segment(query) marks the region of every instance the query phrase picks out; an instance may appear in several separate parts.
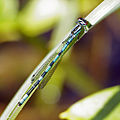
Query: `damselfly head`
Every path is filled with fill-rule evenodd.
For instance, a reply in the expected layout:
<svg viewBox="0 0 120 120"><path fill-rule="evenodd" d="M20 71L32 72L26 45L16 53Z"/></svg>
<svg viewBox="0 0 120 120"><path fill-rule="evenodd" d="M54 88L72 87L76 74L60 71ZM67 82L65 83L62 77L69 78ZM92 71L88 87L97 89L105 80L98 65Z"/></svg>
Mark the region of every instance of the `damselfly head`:
<svg viewBox="0 0 120 120"><path fill-rule="evenodd" d="M77 23L81 25L82 26L83 26L85 34L87 32L92 25L86 20L80 17L79 19L78 17L78 22Z"/></svg>

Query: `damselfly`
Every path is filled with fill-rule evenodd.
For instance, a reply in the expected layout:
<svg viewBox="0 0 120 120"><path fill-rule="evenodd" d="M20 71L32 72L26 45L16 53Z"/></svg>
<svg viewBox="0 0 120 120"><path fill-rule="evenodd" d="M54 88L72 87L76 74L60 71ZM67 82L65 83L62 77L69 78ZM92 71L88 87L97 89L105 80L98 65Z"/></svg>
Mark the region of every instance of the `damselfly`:
<svg viewBox="0 0 120 120"><path fill-rule="evenodd" d="M49 53L42 61L35 70L36 72L27 79L26 81L17 93L8 106L5 110L0 119L3 120L8 120L15 119L18 114L21 110L22 108L29 99L30 97L38 87L43 88L46 84L52 75L56 67L60 61L62 57L69 48L80 38L93 26L98 23L110 14L116 10L120 7L120 0L104 0L101 4L96 7L85 19L79 18L77 23L73 30L69 33L65 40L64 40ZM88 21L90 22L87 22Z"/></svg>
<svg viewBox="0 0 120 120"><path fill-rule="evenodd" d="M49 58L37 71L38 72L34 73L31 79L31 84L32 84L28 91L27 92L22 98L19 102L19 106L23 104L24 102L35 89L39 86L41 88L43 88L49 80L57 66L62 57L70 47L76 43L80 38L81 37L88 31L91 26L91 24L89 22L82 18L79 18L76 25L75 26L68 36L62 43L59 47Z"/></svg>

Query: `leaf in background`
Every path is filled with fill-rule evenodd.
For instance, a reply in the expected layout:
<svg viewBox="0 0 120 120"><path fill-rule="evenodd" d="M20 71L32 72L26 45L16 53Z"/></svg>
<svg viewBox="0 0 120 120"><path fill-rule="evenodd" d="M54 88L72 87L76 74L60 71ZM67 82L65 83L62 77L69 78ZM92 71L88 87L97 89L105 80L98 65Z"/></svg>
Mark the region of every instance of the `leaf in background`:
<svg viewBox="0 0 120 120"><path fill-rule="evenodd" d="M16 36L10 33L14 33L16 28L16 24L15 21L18 10L18 2L15 0L0 0L0 34L1 38L0 39L1 41L14 39L15 37Z"/></svg>
<svg viewBox="0 0 120 120"><path fill-rule="evenodd" d="M17 9L18 6L16 0L0 0L0 21L7 20L12 20L16 17Z"/></svg>
<svg viewBox="0 0 120 120"><path fill-rule="evenodd" d="M69 81L67 81L67 85L76 91L76 93L81 94L81 93L85 95L87 95L94 92L98 90L100 90L101 86L100 88L100 84L99 86L98 83L93 80L92 77L91 77L83 70L77 67L77 65L76 65L72 62L71 61L67 61L63 66L64 66L65 71L68 71L66 72L67 76L67 79L68 77ZM80 91L82 92L79 92Z"/></svg>
<svg viewBox="0 0 120 120"><path fill-rule="evenodd" d="M64 11L64 5L61 1L57 0L33 0L29 2L21 12L19 16L19 23L21 31L28 35L29 36L34 36L49 30L58 20L58 18L59 18L62 11ZM63 9L61 9L62 7Z"/></svg>
<svg viewBox="0 0 120 120"><path fill-rule="evenodd" d="M116 120L120 120L120 113L119 115L120 111L120 86L116 86L116 87L109 88L102 91L94 94L88 97L83 99L84 100L81 100L74 104L66 111L60 114L60 118L64 119L73 120L103 120L103 119L106 120L113 120L113 117Z"/></svg>
<svg viewBox="0 0 120 120"><path fill-rule="evenodd" d="M81 14L84 15L89 12L104 0L78 0L78 5L80 5L79 9Z"/></svg>

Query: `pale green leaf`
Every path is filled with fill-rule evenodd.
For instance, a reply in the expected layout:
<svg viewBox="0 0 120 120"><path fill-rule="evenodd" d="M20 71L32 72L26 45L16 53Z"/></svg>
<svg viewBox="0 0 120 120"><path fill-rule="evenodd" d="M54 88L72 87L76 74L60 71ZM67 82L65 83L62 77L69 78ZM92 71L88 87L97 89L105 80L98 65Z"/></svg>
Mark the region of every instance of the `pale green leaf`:
<svg viewBox="0 0 120 120"><path fill-rule="evenodd" d="M120 86L116 86L116 87L109 88L102 91L94 94L85 98L84 99L79 101L71 106L68 110L60 114L60 118L70 120L104 120L102 119L107 120L113 120L114 117L115 119L116 120L120 120L120 113L119 115L120 111Z"/></svg>
<svg viewBox="0 0 120 120"><path fill-rule="evenodd" d="M32 0L24 7L19 16L19 24L21 31L28 35L29 36L34 36L40 34L38 33L42 33L50 29L58 20L60 16L62 11L64 11L64 4L62 4L62 2L58 0ZM63 8L62 10L59 9Z"/></svg>
<svg viewBox="0 0 120 120"><path fill-rule="evenodd" d="M0 40L3 41L13 40L15 39L17 35L14 34L16 30L16 24L15 20L16 22L16 18L18 11L18 1L16 0L0 0L0 36L1 36Z"/></svg>

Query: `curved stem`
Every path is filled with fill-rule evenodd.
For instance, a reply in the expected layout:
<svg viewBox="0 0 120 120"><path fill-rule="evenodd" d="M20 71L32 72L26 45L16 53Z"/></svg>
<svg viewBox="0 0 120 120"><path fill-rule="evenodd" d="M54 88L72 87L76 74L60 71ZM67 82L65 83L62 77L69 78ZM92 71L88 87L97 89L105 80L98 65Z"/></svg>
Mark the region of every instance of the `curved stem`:
<svg viewBox="0 0 120 120"><path fill-rule="evenodd" d="M35 90L31 92L33 92L24 103L20 106L18 106L18 103L22 97L26 94L31 86L31 79L33 74L36 73L39 68L41 68L42 65L45 64L56 51L66 39L62 41L61 42L61 43L52 50L42 61L36 68L32 73L27 79L25 82L16 94L7 107L3 113L0 119L3 120L14 120L18 114L24 106L27 101L28 101L30 97L34 92L37 89L33 89ZM120 7L120 0L104 0L101 4L90 13L86 18L86 20L90 22L93 26L99 22L110 14L114 11ZM72 43L73 44L69 46L71 47L74 43L76 42ZM82 34L80 37L81 37L84 35ZM69 37L68 35L67 38Z"/></svg>

